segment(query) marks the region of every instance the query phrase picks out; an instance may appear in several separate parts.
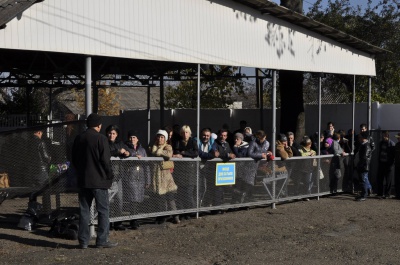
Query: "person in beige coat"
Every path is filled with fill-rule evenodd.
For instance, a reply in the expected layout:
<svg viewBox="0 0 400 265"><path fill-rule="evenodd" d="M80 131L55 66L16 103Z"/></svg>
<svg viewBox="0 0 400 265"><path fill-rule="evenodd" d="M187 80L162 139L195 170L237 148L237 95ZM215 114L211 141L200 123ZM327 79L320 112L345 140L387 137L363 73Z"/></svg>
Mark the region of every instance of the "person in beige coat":
<svg viewBox="0 0 400 265"><path fill-rule="evenodd" d="M177 209L175 200L175 196L177 191L177 187L175 183L173 178L172 173L174 166L174 162L169 160L173 154L173 150L171 145L167 144L168 135L165 130L159 130L157 133L156 139L154 144L150 150L152 156L161 157L165 160L160 163L155 163L154 168L152 182L152 188L154 193L158 196L160 204L160 211L173 211ZM180 223L179 216L175 215L173 221L175 224ZM166 218L162 217L157 219L159 223L165 222Z"/></svg>

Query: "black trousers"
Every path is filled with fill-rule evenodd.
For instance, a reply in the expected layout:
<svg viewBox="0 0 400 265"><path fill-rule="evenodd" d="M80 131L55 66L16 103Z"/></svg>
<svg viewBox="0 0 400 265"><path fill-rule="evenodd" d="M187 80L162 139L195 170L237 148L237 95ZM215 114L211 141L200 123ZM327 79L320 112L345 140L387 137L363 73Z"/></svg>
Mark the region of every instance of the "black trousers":
<svg viewBox="0 0 400 265"><path fill-rule="evenodd" d="M380 196L387 196L391 194L392 181L392 177L393 165L390 164L385 162L380 162L379 165L379 169L377 177L377 195Z"/></svg>

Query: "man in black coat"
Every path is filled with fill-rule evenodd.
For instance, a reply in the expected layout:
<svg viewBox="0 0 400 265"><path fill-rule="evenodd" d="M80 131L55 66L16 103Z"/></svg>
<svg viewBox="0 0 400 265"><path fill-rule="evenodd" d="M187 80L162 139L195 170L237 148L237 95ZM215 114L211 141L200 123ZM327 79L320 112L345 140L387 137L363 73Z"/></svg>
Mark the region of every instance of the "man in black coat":
<svg viewBox="0 0 400 265"><path fill-rule="evenodd" d="M356 159L355 159L357 163L357 171L359 175L359 180L361 188L361 192L360 196L355 199L358 201L365 201L367 196L368 196L368 190L371 186L369 182L368 175L368 174L370 167L371 156L372 152L370 144L368 141L368 137L369 137L367 132L363 132L358 135L358 137L360 144L359 150Z"/></svg>
<svg viewBox="0 0 400 265"><path fill-rule="evenodd" d="M117 246L117 243L108 242L109 230L109 203L108 190L111 186L113 177L110 158L111 158L109 145L106 136L99 133L102 125L101 118L98 114L92 113L87 117L87 125L88 129L84 132L76 137L74 143L72 151L72 162L76 169L78 181L79 193L80 218L78 235L79 247L83 249L87 249L90 238L90 231L89 227L90 219L90 209L93 199L95 199L96 205L96 209L98 213L98 225L96 243L96 247L101 248L108 248Z"/></svg>
<svg viewBox="0 0 400 265"><path fill-rule="evenodd" d="M395 151L395 144L391 139L390 141L390 136L388 131L384 131L382 135L382 141L380 142L379 155L379 168L377 178L377 196L381 196L383 199L390 198L392 185L392 172L394 167Z"/></svg>
<svg viewBox="0 0 400 265"><path fill-rule="evenodd" d="M35 130L32 137L30 144L33 147L29 150L32 152L30 156L31 158L28 163L30 164L29 171L33 178L28 181L31 181L36 190L30 195L30 202L35 201L36 203L38 195L42 194L42 201L43 207L42 212L48 215L51 211L51 200L49 188L49 173L51 158L51 156L45 142L42 138L43 134L43 130Z"/></svg>

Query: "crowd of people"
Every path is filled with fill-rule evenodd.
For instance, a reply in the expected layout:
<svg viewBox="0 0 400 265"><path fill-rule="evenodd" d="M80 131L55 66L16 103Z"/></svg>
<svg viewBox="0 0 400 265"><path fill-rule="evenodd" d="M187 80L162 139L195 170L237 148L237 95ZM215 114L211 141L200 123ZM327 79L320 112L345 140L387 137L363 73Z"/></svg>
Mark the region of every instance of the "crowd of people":
<svg viewBox="0 0 400 265"><path fill-rule="evenodd" d="M252 193L259 162L272 160L276 157L280 157L280 161L296 156L313 157L318 154L322 155L333 154L332 159L320 159L321 163L329 163L329 190L334 196L338 190L338 181L344 174L348 182L343 181L343 191L359 194L355 200L364 201L372 192L368 174L372 153L375 149L375 144L364 123L360 127L360 133L355 136L352 129L346 133L340 130L336 131L332 122L327 123L327 129L320 135L303 136L301 142L297 143L293 132L281 133L277 135L274 155L271 151L271 146L264 131L258 130L254 133L245 121L241 121L239 129L233 132L225 125L215 133L209 128L202 128L198 139L192 136L192 131L188 125L165 126L157 131L153 140L146 150L140 143L137 131L130 130L125 141L121 139L120 131L117 125L110 125L105 129L110 156L122 158L133 157L139 158L150 156L163 158L162 163L144 163L128 169L128 178L122 176L127 173L116 163L109 166L114 178L112 184L119 192L112 198L114 215L121 214L123 203L128 202L130 212L134 215L140 213L140 204L144 201L146 189L151 190L159 211L189 210L197 207L196 197L197 171L200 170L199 192L200 196L200 206L209 207L224 204L224 194L230 193L231 203L243 203L252 199ZM390 140L388 132L384 132L379 147L379 173L377 177L376 194L384 199L390 197L392 185L391 176L395 160L400 159L400 133L396 136L399 140L397 144ZM276 171L284 171L293 182L292 195L311 194L316 178L319 174L316 159L309 158L281 167L277 162ZM245 157L253 158L254 163L236 161L243 164L237 167L235 186L219 186L215 184L215 176L211 174L204 174L214 164L205 162L216 157L225 161ZM199 170L196 161L185 160L184 167L178 167L173 163L181 158L198 158L202 160ZM190 214L172 216L172 223L180 223L182 218L191 218ZM127 229L121 222L115 222L109 227L118 230ZM131 220L130 225L134 230L139 227L138 220ZM400 198L400 185L396 185L396 198ZM160 223L166 222L166 217L160 217L156 220ZM130 190L123 194L126 186ZM219 209L212 213L222 213ZM79 169L79 164L75 158L76 165ZM346 156L350 153L355 156ZM294 173L296 177L290 177Z"/></svg>

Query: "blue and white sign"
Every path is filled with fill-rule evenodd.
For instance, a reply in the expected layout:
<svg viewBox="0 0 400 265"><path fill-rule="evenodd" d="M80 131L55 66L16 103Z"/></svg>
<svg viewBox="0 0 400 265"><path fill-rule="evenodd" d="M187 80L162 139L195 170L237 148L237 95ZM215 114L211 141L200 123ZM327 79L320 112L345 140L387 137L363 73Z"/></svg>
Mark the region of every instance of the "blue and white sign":
<svg viewBox="0 0 400 265"><path fill-rule="evenodd" d="M235 183L235 177L236 173L235 168L235 163L217 163L216 166L216 186L229 185L234 185Z"/></svg>

